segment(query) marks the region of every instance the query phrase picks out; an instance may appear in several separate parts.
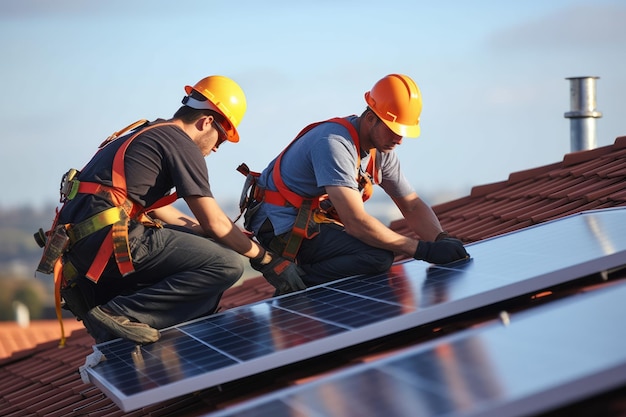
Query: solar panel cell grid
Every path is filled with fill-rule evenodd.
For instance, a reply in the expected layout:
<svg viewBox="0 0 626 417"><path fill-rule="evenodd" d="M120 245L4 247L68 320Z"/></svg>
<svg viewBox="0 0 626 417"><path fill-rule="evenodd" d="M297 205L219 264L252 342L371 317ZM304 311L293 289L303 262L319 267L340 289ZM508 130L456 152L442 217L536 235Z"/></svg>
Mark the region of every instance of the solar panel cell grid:
<svg viewBox="0 0 626 417"><path fill-rule="evenodd" d="M309 416L326 417L354 416L365 417L444 416L448 417L491 416L517 416L536 415L626 383L626 329L622 324L622 318L626 313L626 284L564 300L516 315L508 326L498 324L472 329L414 348L396 356L356 366L303 386L289 388L227 410L210 414L211 417ZM269 409L273 414L262 414Z"/></svg>
<svg viewBox="0 0 626 417"><path fill-rule="evenodd" d="M277 367L415 327L620 265L626 260L626 209L617 209L586 213L476 243L468 248L472 260L444 266L430 266L423 262L412 261L397 264L387 273L371 277L355 277L333 282L304 291L238 308L161 331L163 338L156 343L137 348L131 343L119 340L97 345L107 359L88 371L90 378L125 411Z"/></svg>

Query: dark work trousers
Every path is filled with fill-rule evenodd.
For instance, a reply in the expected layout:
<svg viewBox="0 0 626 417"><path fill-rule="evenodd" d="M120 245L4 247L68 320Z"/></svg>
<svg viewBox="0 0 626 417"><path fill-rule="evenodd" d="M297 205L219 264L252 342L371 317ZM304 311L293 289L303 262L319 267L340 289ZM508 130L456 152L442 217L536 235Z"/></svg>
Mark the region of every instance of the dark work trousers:
<svg viewBox="0 0 626 417"><path fill-rule="evenodd" d="M131 233L130 246L135 272L124 277L119 274L116 263L111 260L97 284L83 277L83 285L91 295L95 305L104 305L107 309L155 328L160 329L215 312L223 292L234 284L243 274L244 266L242 256L209 239L197 235L172 228L145 228L140 225ZM76 254L72 248L69 258L79 271L84 271L90 266L81 261L80 251L84 253L85 249L79 247Z"/></svg>
<svg viewBox="0 0 626 417"><path fill-rule="evenodd" d="M373 247L366 244L348 234L343 227L330 223L324 223L320 225L320 233L311 239L303 239L296 258L298 264L306 273L302 280L308 287L350 276L365 274L376 274L388 271L394 260L393 252ZM269 243L274 239L285 241L288 234L274 237L272 231L259 233L258 239L266 248L277 247Z"/></svg>

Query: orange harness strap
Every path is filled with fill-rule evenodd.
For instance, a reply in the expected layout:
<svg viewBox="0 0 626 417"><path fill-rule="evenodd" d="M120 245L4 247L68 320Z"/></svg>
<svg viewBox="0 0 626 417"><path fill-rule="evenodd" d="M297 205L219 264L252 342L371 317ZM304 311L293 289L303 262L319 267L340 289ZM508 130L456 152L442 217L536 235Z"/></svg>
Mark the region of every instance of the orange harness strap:
<svg viewBox="0 0 626 417"><path fill-rule="evenodd" d="M303 238L313 238L318 233L309 233L308 226L311 220L315 218L315 214L320 207L320 202L328 198L327 194L312 198L305 198L295 193L287 187L282 178L280 170L280 164L283 156L289 147L297 140L309 131L320 124L330 122L340 124L347 129L356 147L357 155L357 181L362 192L363 201L369 199L373 192L372 180L376 183L380 183L380 176L376 167L375 159L376 155L375 149L370 150L371 157L367 167L365 176L360 174L361 156L361 150L359 136L353 125L344 118L333 118L328 120L314 123L307 125L278 156L271 175L278 191L263 190L263 201L275 205L284 206L291 205L299 210L282 255L293 261L300 247Z"/></svg>
<svg viewBox="0 0 626 417"><path fill-rule="evenodd" d="M331 122L340 124L348 130L357 150L357 173L360 166L361 160L360 154L361 150L359 137L357 132L353 125L346 119L337 117L324 121L313 123L305 127L281 153L277 159L272 173L272 177L277 188L277 191L265 190L263 198L265 202L275 205L285 206L289 204L296 208L300 208L305 198L298 195L292 191L285 185L280 172L280 163L284 154L292 144L306 133L315 127L323 123ZM380 176L376 169L375 159L377 150L373 149L369 152L371 156L366 171L374 180L375 184L380 183ZM323 195L318 198L312 199L311 210L318 209L320 200L324 199L326 195ZM363 201L369 199L373 191L370 186L363 192ZM359 185L362 185L362 180L358 178Z"/></svg>
<svg viewBox="0 0 626 417"><path fill-rule="evenodd" d="M114 255L120 273L124 276L134 272L128 239L128 224L130 219L147 220L144 212L173 203L177 198L177 194L173 193L160 199L147 209L127 198L127 187L124 166L124 159L125 153L130 144L139 134L155 127L173 123L159 123L142 129L129 138L117 151L114 158L112 170L112 186L108 186L97 183L81 182L78 189L78 193L97 194L107 197L115 206L120 207L120 220L113 224L101 245L86 275L91 280L97 283L111 256Z"/></svg>
<svg viewBox="0 0 626 417"><path fill-rule="evenodd" d="M65 347L66 342L66 338L65 334L61 308L61 301L60 292L61 286L63 279L63 275L62 271L63 265L62 259L60 256L56 261L54 265L54 269L53 273L54 279L55 301L55 308L57 319L59 323L61 332L61 338L59 343L59 347Z"/></svg>
<svg viewBox="0 0 626 417"><path fill-rule="evenodd" d="M128 244L128 222L130 218L146 219L145 212L173 203L177 198L177 193L173 193L160 199L148 208L144 208L128 199L127 200L126 184L123 158L126 150L131 141L140 133L157 125L153 125L140 130L133 135L117 152L114 158L112 177L113 186L109 187L98 183L79 182L77 193L96 194L109 199L115 206L120 207L120 221L113 224L97 253L95 258L86 276L94 282L98 281L113 252L120 271L124 276L134 271ZM64 347L66 343L61 307L61 298L60 291L62 286L67 284L63 269L71 264L63 264L63 260L60 256L55 262L53 269L56 315L60 325L61 335L59 347ZM110 142L116 139L124 132L135 129L148 122L145 120L140 120L115 133L105 140L98 148L101 149ZM51 231L55 230L60 212L57 208Z"/></svg>

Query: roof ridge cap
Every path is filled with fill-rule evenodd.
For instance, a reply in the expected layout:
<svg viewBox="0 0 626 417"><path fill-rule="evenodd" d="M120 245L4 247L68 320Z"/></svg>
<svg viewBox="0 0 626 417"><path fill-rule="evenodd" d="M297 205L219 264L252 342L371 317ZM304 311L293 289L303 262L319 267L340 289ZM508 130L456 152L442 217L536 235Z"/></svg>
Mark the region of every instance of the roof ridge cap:
<svg viewBox="0 0 626 417"><path fill-rule="evenodd" d="M563 165L567 167L589 161L590 160L595 159L605 154L610 153L613 149L613 144L605 146L587 150L576 151L565 154L563 160Z"/></svg>
<svg viewBox="0 0 626 417"><path fill-rule="evenodd" d="M618 136L615 140L614 144L613 146L617 149L626 148L626 136Z"/></svg>
<svg viewBox="0 0 626 417"><path fill-rule="evenodd" d="M519 182L526 180L530 178L535 178L539 175L552 171L557 168L560 168L563 162L557 162L537 167L510 173L508 179L508 183L511 184Z"/></svg>

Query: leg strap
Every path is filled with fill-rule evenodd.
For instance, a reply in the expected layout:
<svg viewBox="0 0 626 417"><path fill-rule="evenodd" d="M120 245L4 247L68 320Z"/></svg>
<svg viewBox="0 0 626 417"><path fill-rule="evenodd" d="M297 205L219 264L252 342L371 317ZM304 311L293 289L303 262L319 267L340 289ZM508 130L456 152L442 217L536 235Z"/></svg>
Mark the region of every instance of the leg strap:
<svg viewBox="0 0 626 417"><path fill-rule="evenodd" d="M319 224L313 220L314 210L312 207L312 199L306 199L303 202L299 210L293 227L290 233L283 251L282 256L292 261L294 261L304 238L310 239L319 233Z"/></svg>

